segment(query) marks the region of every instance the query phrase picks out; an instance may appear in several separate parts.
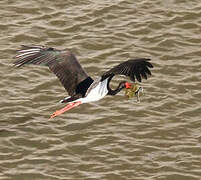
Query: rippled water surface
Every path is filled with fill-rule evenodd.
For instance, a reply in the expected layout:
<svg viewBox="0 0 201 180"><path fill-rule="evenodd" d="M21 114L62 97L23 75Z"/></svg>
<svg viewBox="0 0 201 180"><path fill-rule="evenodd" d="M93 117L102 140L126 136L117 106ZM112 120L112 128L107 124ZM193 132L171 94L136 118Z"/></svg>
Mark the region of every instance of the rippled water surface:
<svg viewBox="0 0 201 180"><path fill-rule="evenodd" d="M79 1L71 0L62 1L22 0L0 0L0 52L1 56L0 67L0 180L59 180L63 179L76 180L181 180L201 180L201 174L201 37L201 0L171 0L167 1L157 0L150 1L146 0L94 0ZM55 76L45 67L28 66L17 69L12 66L15 50L19 48L21 44L38 44L58 48L70 48L74 52L85 69L92 77L96 78L111 67L130 58L145 57L151 58L154 68L152 72L153 76L141 83L145 90L145 95L141 99L141 103L136 103L135 99L127 100L122 92L114 97L107 97L98 102L82 105L52 120L49 119L50 114L63 106L58 101L65 97L66 93Z"/></svg>

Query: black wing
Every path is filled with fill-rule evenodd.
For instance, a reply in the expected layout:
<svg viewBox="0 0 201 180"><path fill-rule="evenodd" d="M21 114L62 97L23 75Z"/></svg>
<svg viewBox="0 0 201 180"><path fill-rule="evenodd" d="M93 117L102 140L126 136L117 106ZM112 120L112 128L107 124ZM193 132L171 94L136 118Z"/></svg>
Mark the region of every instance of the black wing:
<svg viewBox="0 0 201 180"><path fill-rule="evenodd" d="M84 70L79 63L74 55L68 50L67 49L63 50L57 50L53 48L49 48L42 46L22 46L22 49L18 50L18 54L14 57L17 59L14 63L17 67L23 66L25 64L30 64L43 65L48 66L51 71L58 77L64 87L67 91L70 96L72 96L76 94L75 92L77 85L88 77L87 73Z"/></svg>
<svg viewBox="0 0 201 180"><path fill-rule="evenodd" d="M147 75L151 75L149 68L153 68L153 65L149 62L147 62L151 60L149 59L143 58L141 59L135 59L129 60L118 65L114 67L110 70L106 72L102 75L102 80L107 79L105 78L111 77L111 78L115 75L122 75L129 76L132 81L135 81L136 78L140 83L142 78L143 78L147 79Z"/></svg>

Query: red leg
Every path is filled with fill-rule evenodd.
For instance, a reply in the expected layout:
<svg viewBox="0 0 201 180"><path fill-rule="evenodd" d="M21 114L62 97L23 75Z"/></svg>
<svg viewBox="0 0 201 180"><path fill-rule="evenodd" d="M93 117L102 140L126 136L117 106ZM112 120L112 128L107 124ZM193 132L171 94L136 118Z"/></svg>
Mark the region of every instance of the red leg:
<svg viewBox="0 0 201 180"><path fill-rule="evenodd" d="M76 107L82 103L79 101L78 102L74 102L67 104L68 105L63 108L59 110L58 110L52 114L50 118L53 118L65 112L66 111L67 111L75 107Z"/></svg>

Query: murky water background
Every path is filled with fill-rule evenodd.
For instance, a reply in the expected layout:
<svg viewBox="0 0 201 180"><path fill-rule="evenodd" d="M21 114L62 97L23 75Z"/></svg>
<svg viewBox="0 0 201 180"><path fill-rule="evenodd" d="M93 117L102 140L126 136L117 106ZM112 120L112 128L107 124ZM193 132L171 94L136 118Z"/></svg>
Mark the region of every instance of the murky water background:
<svg viewBox="0 0 201 180"><path fill-rule="evenodd" d="M48 180L74 179L91 180L99 179L106 180L201 180L201 175L201 38L201 5L200 1L171 0L167 1L157 0L150 1L146 0L126 0L80 1L70 0L64 1L0 0L0 52L1 56L0 65L0 179L27 180ZM150 57L154 65L153 76L141 84L147 93L141 98L142 102L138 104L134 99L126 100L123 92L114 97L108 97L98 102L84 105L70 111L53 120L49 120L50 114L63 106L58 101L65 97L66 93L54 75L49 72L48 68L28 66L19 69L13 68L12 64L15 51L22 44L37 44L60 48L71 48L90 75L95 78L113 66L129 58L144 57Z"/></svg>

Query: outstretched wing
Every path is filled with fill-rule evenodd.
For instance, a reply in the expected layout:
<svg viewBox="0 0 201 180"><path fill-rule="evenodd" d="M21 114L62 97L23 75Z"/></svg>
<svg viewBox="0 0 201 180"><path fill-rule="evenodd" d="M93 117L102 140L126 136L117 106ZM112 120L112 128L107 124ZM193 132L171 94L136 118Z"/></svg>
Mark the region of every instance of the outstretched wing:
<svg viewBox="0 0 201 180"><path fill-rule="evenodd" d="M59 79L64 87L67 91L70 96L72 96L76 94L76 89L77 85L88 77L87 73L84 70L79 63L74 55L67 49L62 50L58 50L53 48L49 48L42 46L24 46L24 44L20 50L18 50L18 54L13 58L17 59L14 63L17 67L24 66L22 65L29 64L44 65L49 67L49 68Z"/></svg>
<svg viewBox="0 0 201 180"><path fill-rule="evenodd" d="M149 68L153 68L153 66L150 62L149 63L150 59L142 58L140 59L135 59L129 60L118 65L114 67L108 71L103 74L102 76L102 80L107 79L105 78L111 77L111 78L115 75L122 75L129 76L132 81L135 81L136 78L140 83L142 78L143 78L147 79L147 75L151 75Z"/></svg>

